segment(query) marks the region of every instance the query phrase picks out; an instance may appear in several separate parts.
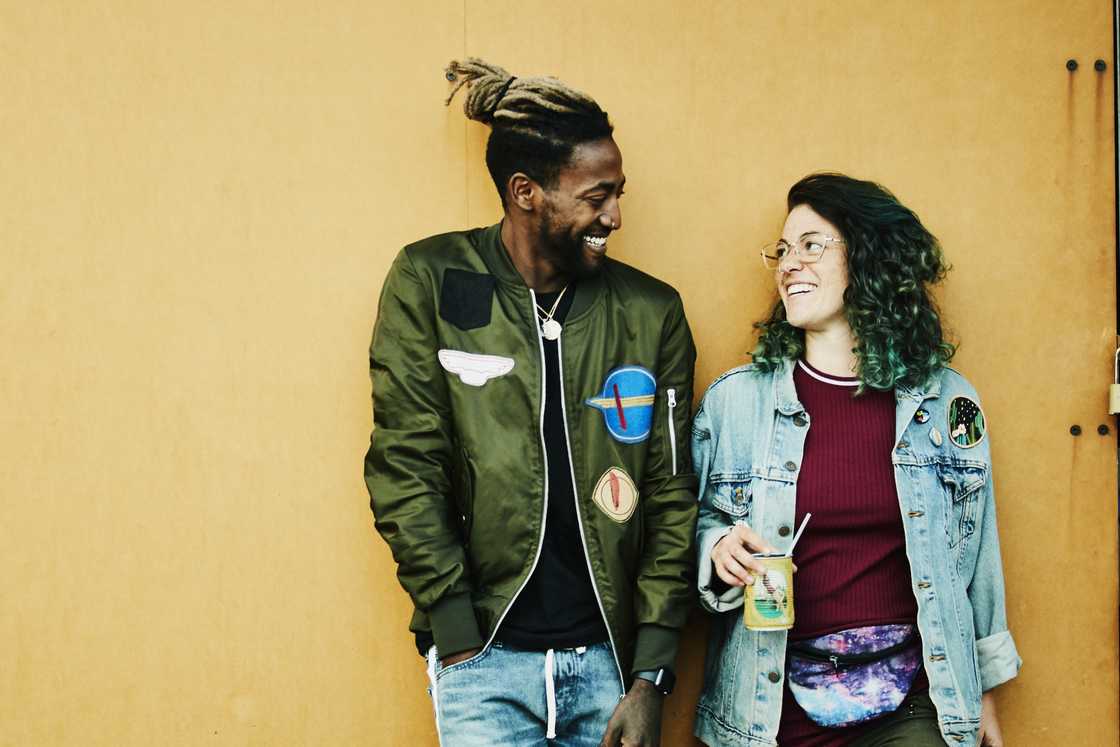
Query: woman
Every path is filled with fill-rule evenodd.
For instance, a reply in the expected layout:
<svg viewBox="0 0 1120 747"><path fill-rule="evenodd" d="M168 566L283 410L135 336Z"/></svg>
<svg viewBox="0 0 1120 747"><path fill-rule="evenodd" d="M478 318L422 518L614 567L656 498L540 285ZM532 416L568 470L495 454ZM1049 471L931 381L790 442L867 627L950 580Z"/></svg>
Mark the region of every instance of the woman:
<svg viewBox="0 0 1120 747"><path fill-rule="evenodd" d="M700 593L703 605L714 613L695 733L709 745L780 745L787 747L850 745L1003 745L990 690L1015 676L1021 663L1007 627L986 425L976 392L962 376L946 366L955 348L945 341L929 288L945 275L939 244L915 215L882 186L836 174L814 174L792 186L781 240L763 250L780 298L760 329L752 364L728 371L711 385L694 420L692 450L702 489L698 533ZM739 607L754 603L756 578L771 586L755 553L788 552L795 531L809 512L813 515L795 549L794 624L790 630L746 630Z"/></svg>

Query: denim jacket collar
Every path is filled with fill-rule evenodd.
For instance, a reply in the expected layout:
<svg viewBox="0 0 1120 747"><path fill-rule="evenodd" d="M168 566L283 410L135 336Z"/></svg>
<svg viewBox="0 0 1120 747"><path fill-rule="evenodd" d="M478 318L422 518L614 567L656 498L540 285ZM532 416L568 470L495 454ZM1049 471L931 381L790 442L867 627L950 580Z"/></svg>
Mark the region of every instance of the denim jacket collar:
<svg viewBox="0 0 1120 747"><path fill-rule="evenodd" d="M774 398L775 408L784 415L789 416L804 412L804 407L799 401L794 383L793 376L796 361L792 359L783 359L774 373L773 378Z"/></svg>
<svg viewBox="0 0 1120 747"><path fill-rule="evenodd" d="M794 368L797 362L793 359L783 359L774 373L773 382L775 408L784 415L794 415L805 410L798 399L793 379ZM900 402L904 399L910 399L917 403L940 396L941 382L940 376L934 376L931 380L913 387L902 385L896 386L896 400Z"/></svg>
<svg viewBox="0 0 1120 747"><path fill-rule="evenodd" d="M925 400L939 397L941 390L941 376L935 376L930 381L913 387L902 385L897 386L895 390L896 407L896 444L901 439L907 427L921 403ZM805 407L799 402L793 377L797 360L784 358L774 372L772 381L774 407L781 414L788 417L805 412Z"/></svg>
<svg viewBox="0 0 1120 747"><path fill-rule="evenodd" d="M896 387L896 398L900 401L903 397L912 399L919 403L925 399L936 398L940 395L941 387L941 376L934 376L931 380L913 387L901 385Z"/></svg>

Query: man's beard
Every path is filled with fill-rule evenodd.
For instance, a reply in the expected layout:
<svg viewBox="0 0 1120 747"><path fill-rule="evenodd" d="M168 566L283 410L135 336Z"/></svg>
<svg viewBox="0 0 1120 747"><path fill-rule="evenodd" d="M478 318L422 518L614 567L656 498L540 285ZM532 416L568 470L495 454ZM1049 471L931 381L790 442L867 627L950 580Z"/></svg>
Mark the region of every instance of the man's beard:
<svg viewBox="0 0 1120 747"><path fill-rule="evenodd" d="M538 239L543 255L555 265L562 274L573 280L588 277L597 273L602 266L601 262L588 262L585 257L584 243L582 233L576 233L571 225L557 227L553 221L553 211L549 207L543 212L538 234Z"/></svg>

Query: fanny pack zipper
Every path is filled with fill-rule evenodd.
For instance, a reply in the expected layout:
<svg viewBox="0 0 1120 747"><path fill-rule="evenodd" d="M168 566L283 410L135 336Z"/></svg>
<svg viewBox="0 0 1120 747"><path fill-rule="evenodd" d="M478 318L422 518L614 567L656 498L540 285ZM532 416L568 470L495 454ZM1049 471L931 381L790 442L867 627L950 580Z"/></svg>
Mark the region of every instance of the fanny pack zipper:
<svg viewBox="0 0 1120 747"><path fill-rule="evenodd" d="M916 635L912 634L899 643L880 650L857 654L838 654L820 650L804 644L798 643L790 644L788 648L791 656L795 656L813 661L828 662L832 664L834 668L869 663L890 657L911 647L915 641Z"/></svg>

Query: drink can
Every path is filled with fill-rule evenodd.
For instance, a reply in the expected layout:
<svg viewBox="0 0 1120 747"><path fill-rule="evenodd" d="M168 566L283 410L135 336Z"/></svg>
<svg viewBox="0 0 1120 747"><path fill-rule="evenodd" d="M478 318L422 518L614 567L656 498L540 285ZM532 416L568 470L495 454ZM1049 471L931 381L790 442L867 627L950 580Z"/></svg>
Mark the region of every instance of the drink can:
<svg viewBox="0 0 1120 747"><path fill-rule="evenodd" d="M792 578L793 570L792 558L785 554L754 554L765 567L765 574L756 577L754 583L745 589L744 612L744 623L747 628L753 630L782 630L791 628L794 623L794 607Z"/></svg>

